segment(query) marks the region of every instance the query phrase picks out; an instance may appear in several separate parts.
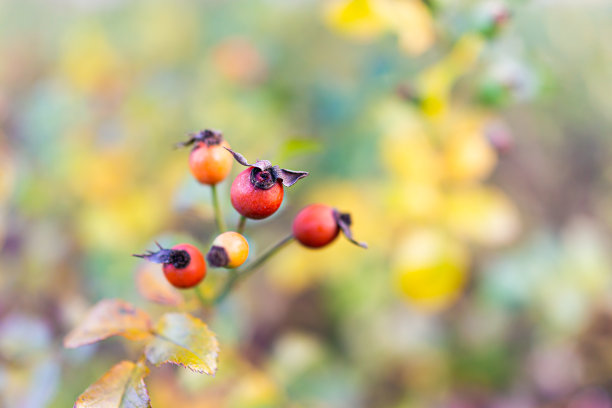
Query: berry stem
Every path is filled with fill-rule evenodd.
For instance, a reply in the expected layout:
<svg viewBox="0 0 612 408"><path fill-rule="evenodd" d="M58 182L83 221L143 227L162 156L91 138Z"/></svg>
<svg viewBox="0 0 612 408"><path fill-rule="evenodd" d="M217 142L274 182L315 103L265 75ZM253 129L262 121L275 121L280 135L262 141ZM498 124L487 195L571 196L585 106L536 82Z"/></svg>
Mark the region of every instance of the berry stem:
<svg viewBox="0 0 612 408"><path fill-rule="evenodd" d="M196 287L195 285L194 291L198 299L203 306L209 306L211 302L202 292L201 285L197 285Z"/></svg>
<svg viewBox="0 0 612 408"><path fill-rule="evenodd" d="M222 216L220 207L218 199L217 189L215 184L211 185L212 198L212 202L214 210L215 218L218 230L221 233L225 232L226 229L224 221Z"/></svg>
<svg viewBox="0 0 612 408"><path fill-rule="evenodd" d="M245 216L241 215L237 227L237 231L239 234L243 234L247 218Z"/></svg>
<svg viewBox="0 0 612 408"><path fill-rule="evenodd" d="M214 299L213 303L216 304L220 303L231 291L238 280L244 278L253 272L262 265L270 258L294 239L294 235L289 235L270 248L258 258L251 262L242 270L230 270L229 275L223 287Z"/></svg>

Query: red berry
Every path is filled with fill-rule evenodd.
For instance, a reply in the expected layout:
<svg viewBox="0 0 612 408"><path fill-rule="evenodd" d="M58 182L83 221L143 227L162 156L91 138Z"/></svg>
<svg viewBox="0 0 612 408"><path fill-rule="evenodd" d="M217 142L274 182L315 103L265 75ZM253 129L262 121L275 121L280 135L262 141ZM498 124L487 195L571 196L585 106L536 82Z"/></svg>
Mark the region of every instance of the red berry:
<svg viewBox="0 0 612 408"><path fill-rule="evenodd" d="M293 235L299 242L305 246L313 248L318 248L326 245L330 243L338 236L340 229L334 216L334 212L333 208L322 204L313 204L302 209L295 218L293 224Z"/></svg>
<svg viewBox="0 0 612 408"><path fill-rule="evenodd" d="M213 130L207 129L190 135L190 139L184 142L178 144L178 146L188 146L196 143L189 157L189 164L190 170L193 175L200 183L208 185L214 185L224 180L230 172L233 160L232 155L228 153L229 144L224 140L221 132Z"/></svg>
<svg viewBox="0 0 612 408"><path fill-rule="evenodd" d="M354 239L350 228L351 224L351 216L347 213L341 213L336 209L326 205L320 204L313 204L306 207L299 212L294 220L292 229L294 238L304 246L312 248L319 248L329 244L336 238L341 230L349 241L364 248L368 248L365 243L359 242Z"/></svg>
<svg viewBox="0 0 612 408"><path fill-rule="evenodd" d="M290 186L294 184L300 179L307 176L309 172L287 170L274 166L267 160L259 160L250 165L242 155L229 149L227 149L241 165L249 167L240 173L233 182L230 193L231 202L236 210L245 217L253 219L262 219L268 217L278 210L283 200L283 186Z"/></svg>
<svg viewBox="0 0 612 408"><path fill-rule="evenodd" d="M200 141L192 151L189 158L189 166L192 174L200 183L208 185L214 185L224 180L230 172L233 161L231 154L224 149L230 145L225 141L215 145L208 145Z"/></svg>
<svg viewBox="0 0 612 408"><path fill-rule="evenodd" d="M206 277L206 264L203 255L197 248L192 245L184 243L175 246L170 249L165 249L158 244L159 251L155 252L149 251L143 255L133 255L148 260L148 261L162 264L162 269L167 280L174 286L178 288L190 288L196 285Z"/></svg>
<svg viewBox="0 0 612 408"><path fill-rule="evenodd" d="M278 210L282 202L284 194L283 185L277 180L269 189L263 189L256 186L251 182L251 175L255 168L250 167L240 173L233 182L231 187L230 194L231 202L236 211L247 218L256 219L262 219L268 217Z"/></svg>

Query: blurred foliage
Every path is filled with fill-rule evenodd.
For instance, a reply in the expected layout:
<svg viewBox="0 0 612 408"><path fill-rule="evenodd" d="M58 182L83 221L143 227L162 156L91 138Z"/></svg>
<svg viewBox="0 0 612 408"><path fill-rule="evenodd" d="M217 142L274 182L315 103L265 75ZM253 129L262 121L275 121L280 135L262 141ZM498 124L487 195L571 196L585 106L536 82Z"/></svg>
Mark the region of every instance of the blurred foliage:
<svg viewBox="0 0 612 408"><path fill-rule="evenodd" d="M60 340L85 317L88 308L102 298L125 298L157 318L170 310L196 312L216 334L221 347L217 377L199 376L181 368L153 369L146 380L154 407L569 407L612 408L612 324L610 239L612 94L612 4L605 0L330 0L180 1L68 0L10 0L0 2L0 407L71 407L79 394L121 360L137 360L141 347L114 339L75 350L64 350ZM355 236L370 243L366 252L340 240L330 248L314 252L292 244L240 287L213 314L202 314L192 291L172 292L147 267L130 257L158 240L167 246L185 240L207 248L215 233L209 192L189 176L186 151L171 149L187 133L204 128L220 129L233 146L250 158L269 158L283 167L310 170L309 178L289 192L278 216L246 225L252 250L260 251L288 233L293 215L304 205L321 201L353 214ZM232 225L237 221L225 183L220 186L223 210ZM225 277L223 271L211 270L202 288L207 294ZM163 307L144 302L138 291L169 303Z"/></svg>

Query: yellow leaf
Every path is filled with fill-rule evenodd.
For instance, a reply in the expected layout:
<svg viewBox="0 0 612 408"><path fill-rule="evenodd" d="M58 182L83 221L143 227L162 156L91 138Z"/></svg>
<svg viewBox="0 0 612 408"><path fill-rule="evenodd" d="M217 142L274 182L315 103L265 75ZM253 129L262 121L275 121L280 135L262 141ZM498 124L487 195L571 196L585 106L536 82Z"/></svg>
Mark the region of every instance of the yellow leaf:
<svg viewBox="0 0 612 408"><path fill-rule="evenodd" d="M73 408L150 408L151 404L143 378L149 374L149 370L143 362L134 363L129 361L122 361L113 367L102 377L88 388L79 397Z"/></svg>
<svg viewBox="0 0 612 408"><path fill-rule="evenodd" d="M399 178L408 181L414 181L431 183L435 183L441 178L442 172L442 163L440 155L435 148L427 134L421 127L415 125L410 127L401 128L389 134L382 143L381 149L383 158L382 162L387 166L393 177Z"/></svg>
<svg viewBox="0 0 612 408"><path fill-rule="evenodd" d="M493 170L497 162L497 157L495 152L491 145L483 133L485 122L477 120L467 120L462 123L457 123L453 132L447 136L444 154L446 175L450 179L454 181L468 181L481 180L487 177Z"/></svg>
<svg viewBox="0 0 612 408"><path fill-rule="evenodd" d="M428 50L433 44L435 40L435 35L432 16L422 0L380 0L376 2L376 9L389 23L393 30L398 33L400 46L404 51L411 55L418 55Z"/></svg>
<svg viewBox="0 0 612 408"><path fill-rule="evenodd" d="M443 196L438 184L421 181L412 181L398 180L389 186L388 201L390 212L396 217L402 220L433 220L437 219L441 212L443 202Z"/></svg>
<svg viewBox="0 0 612 408"><path fill-rule="evenodd" d="M449 229L460 236L482 245L494 246L507 244L517 236L520 229L520 223L518 211L514 205L503 192L494 188L484 187L472 187L453 190L448 193L445 203L445 218Z"/></svg>
<svg viewBox="0 0 612 408"><path fill-rule="evenodd" d="M64 347L73 348L99 341L115 335L120 335L131 340L139 340L144 339L150 336L151 322L147 313L141 310L136 308L127 302L116 299L105 299L94 306L89 312L82 323L71 331L64 339Z"/></svg>
<svg viewBox="0 0 612 408"><path fill-rule="evenodd" d="M187 314L175 313L169 313L162 316L155 326L154 331L155 336L145 348L145 353L148 360L155 365L166 363L171 363L184 366L194 371L214 375L217 368L217 357L219 349L219 345L214 333L210 331L205 323Z"/></svg>
<svg viewBox="0 0 612 408"><path fill-rule="evenodd" d="M410 232L400 239L398 246L395 248L392 266L399 290L412 304L426 310L439 310L448 306L458 298L462 291L466 281L468 262L468 254L466 250L461 244L442 232L432 229L422 228Z"/></svg>
<svg viewBox="0 0 612 408"><path fill-rule="evenodd" d="M422 109L426 115L435 118L441 117L446 113L448 106L452 88L458 78L464 75L472 69L476 62L483 48L485 43L482 37L473 35L465 35L456 43L450 54L421 73L415 82L418 86L421 99Z"/></svg>
<svg viewBox="0 0 612 408"><path fill-rule="evenodd" d="M362 39L370 39L383 33L387 27L387 23L383 17L378 13L374 4L375 0L341 0L332 2L326 11L326 16L328 24L332 27L343 33Z"/></svg>

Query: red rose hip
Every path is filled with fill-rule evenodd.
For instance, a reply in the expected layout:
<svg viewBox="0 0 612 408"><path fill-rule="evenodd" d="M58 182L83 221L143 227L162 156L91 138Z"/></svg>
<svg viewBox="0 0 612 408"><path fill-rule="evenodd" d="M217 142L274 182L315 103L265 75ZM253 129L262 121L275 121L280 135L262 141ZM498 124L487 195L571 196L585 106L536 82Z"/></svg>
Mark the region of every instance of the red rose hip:
<svg viewBox="0 0 612 408"><path fill-rule="evenodd" d="M275 182L272 186L267 189L257 188L251 181L251 175L256 167L250 167L240 173L233 182L231 187L230 194L231 203L238 213L250 219L262 219L268 217L278 210L282 202L284 195L283 185L279 182Z"/></svg>
<svg viewBox="0 0 612 408"><path fill-rule="evenodd" d="M267 160L259 160L250 165L244 157L228 148L236 160L247 168L238 175L232 184L230 192L231 203L238 213L247 218L254 219L262 219L268 217L277 211L282 202L284 194L284 186L291 186L300 179L307 176L309 172L287 170L274 166Z"/></svg>
<svg viewBox="0 0 612 408"><path fill-rule="evenodd" d="M223 138L221 132L206 129L192 135L188 141L178 144L182 146L187 146L195 143L189 157L189 167L192 174L201 184L210 185L214 185L224 180L230 172L233 161L232 157L225 148L229 148L229 144Z"/></svg>
<svg viewBox="0 0 612 408"><path fill-rule="evenodd" d="M340 229L336 220L333 214L333 208L320 204L313 204L301 210L295 218L293 224L293 235L302 245L313 248L318 248L326 245L333 241L338 236Z"/></svg>
<svg viewBox="0 0 612 408"><path fill-rule="evenodd" d="M161 263L163 272L169 283L178 288L190 288L196 285L206 277L206 263L202 254L195 246L184 243L174 246L170 249L163 248L158 244L159 251L155 252L149 251L146 254L132 255L156 263Z"/></svg>
<svg viewBox="0 0 612 408"><path fill-rule="evenodd" d="M333 241L338 235L341 230L350 242L367 249L367 244L356 241L353 237L350 229L351 221L350 214L340 212L334 208L321 204L313 204L306 207L299 212L294 220L292 229L294 238L303 245L310 248L319 248L327 245Z"/></svg>

